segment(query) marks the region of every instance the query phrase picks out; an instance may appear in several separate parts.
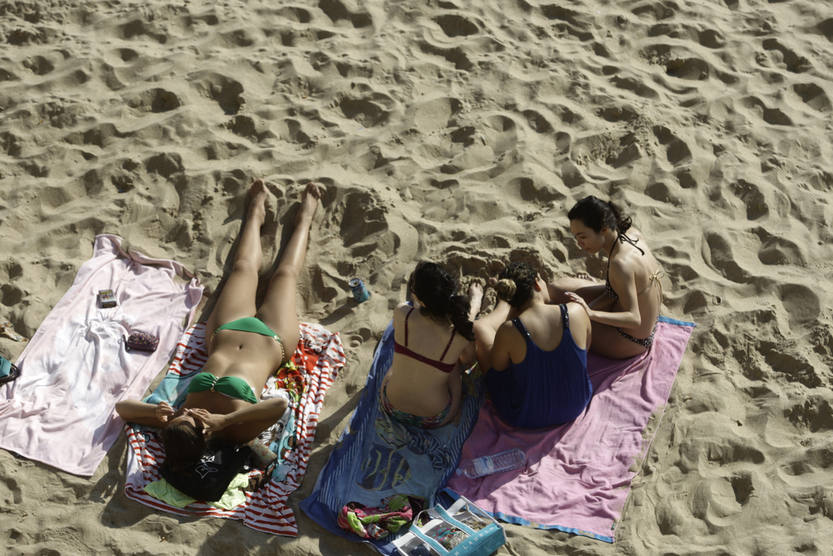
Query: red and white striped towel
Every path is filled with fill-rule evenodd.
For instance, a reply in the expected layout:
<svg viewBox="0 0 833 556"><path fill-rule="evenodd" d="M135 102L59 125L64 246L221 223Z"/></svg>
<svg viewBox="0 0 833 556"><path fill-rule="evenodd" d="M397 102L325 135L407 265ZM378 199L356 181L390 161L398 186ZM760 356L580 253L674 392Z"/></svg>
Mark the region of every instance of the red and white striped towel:
<svg viewBox="0 0 833 556"><path fill-rule="evenodd" d="M295 410L297 445L286 458L291 467L283 482L272 479L255 492L246 492L246 501L230 510L223 510L202 502L195 502L183 508L177 508L153 497L143 490L146 485L161 478L159 467L165 457L160 438L153 432L127 425L128 455L125 494L130 498L151 507L180 515L195 516L210 516L242 520L245 525L262 532L296 537L298 533L294 513L287 503L288 496L299 487L305 474L325 394L344 364L346 359L340 337L317 324L300 323L300 339L292 358L298 368L305 371L306 388ZM201 322L185 331L167 372L177 375L202 369L207 357L204 341L205 327Z"/></svg>

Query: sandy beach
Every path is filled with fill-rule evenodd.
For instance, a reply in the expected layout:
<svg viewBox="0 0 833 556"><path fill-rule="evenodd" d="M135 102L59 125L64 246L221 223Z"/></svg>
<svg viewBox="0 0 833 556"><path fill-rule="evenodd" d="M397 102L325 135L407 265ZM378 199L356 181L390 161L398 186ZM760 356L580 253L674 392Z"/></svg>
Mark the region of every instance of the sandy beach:
<svg viewBox="0 0 833 556"><path fill-rule="evenodd" d="M245 193L253 176L269 182L271 211L263 230L266 261L273 262L306 182L317 181L326 191L316 218L300 292L301 318L341 333L348 364L327 395L306 480L290 498L301 534L295 539L265 535L231 520L178 518L138 504L123 494L127 442L122 435L92 478L81 478L0 450L0 545L7 554L372 554L370 549L331 536L299 511L358 401L376 345L418 259L442 260L468 277L488 277L508 258L533 261L555 276L583 271L602 279L605 261L584 256L570 234L566 211L588 193L613 200L629 213L665 270L663 315L697 323L672 392L618 524L615 543L506 524L508 543L498 554L728 554L735 555L828 554L833 543L833 205L833 4L810 0L622 0L480 2L476 0L265 2L23 0L0 4L0 317L11 332L0 334L0 353L14 360L26 346L13 333L30 339L90 256L95 235L113 233L150 256L175 259L197 274L208 295L219 285L244 212ZM361 276L373 296L360 306L352 302L347 281Z"/></svg>

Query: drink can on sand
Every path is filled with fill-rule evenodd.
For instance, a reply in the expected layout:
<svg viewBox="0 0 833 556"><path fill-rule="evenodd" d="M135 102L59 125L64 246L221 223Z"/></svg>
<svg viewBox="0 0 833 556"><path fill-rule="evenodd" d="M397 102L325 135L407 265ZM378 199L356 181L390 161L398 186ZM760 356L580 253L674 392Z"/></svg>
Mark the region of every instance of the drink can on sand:
<svg viewBox="0 0 833 556"><path fill-rule="evenodd" d="M360 278L351 278L348 283L351 289L354 299L359 303L366 301L370 297L370 293L366 288L363 282Z"/></svg>

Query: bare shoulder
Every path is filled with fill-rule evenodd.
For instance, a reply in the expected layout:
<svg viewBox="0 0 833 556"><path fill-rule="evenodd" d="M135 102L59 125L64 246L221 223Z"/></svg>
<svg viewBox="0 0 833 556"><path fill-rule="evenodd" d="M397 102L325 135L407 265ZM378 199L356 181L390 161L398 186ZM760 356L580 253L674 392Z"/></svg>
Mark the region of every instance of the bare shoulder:
<svg viewBox="0 0 833 556"><path fill-rule="evenodd" d="M569 317L572 322L590 323L590 320L586 312L581 304L574 302L568 302L566 305Z"/></svg>
<svg viewBox="0 0 833 556"><path fill-rule="evenodd" d="M402 302L396 307L393 312L395 321L401 321L411 308L413 307L406 302Z"/></svg>
<svg viewBox="0 0 833 556"><path fill-rule="evenodd" d="M512 321L504 321L497 330L497 334L502 336L510 338L516 334L520 334L516 327Z"/></svg>
<svg viewBox="0 0 833 556"><path fill-rule="evenodd" d="M640 263L639 256L639 252L634 249L632 250L637 252L635 257L633 253L626 253L621 256L615 257L610 260L609 270L609 274L619 277L623 277L627 275L633 275Z"/></svg>

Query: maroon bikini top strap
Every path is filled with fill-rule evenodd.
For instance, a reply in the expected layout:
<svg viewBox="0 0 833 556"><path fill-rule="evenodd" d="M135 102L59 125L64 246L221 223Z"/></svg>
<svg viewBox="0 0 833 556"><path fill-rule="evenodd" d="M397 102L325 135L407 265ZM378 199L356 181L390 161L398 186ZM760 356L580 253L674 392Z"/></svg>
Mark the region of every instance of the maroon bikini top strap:
<svg viewBox="0 0 833 556"><path fill-rule="evenodd" d="M405 341L404 345L407 346L408 344L408 320L410 316L414 309L414 307L411 307L405 318Z"/></svg>
<svg viewBox="0 0 833 556"><path fill-rule="evenodd" d="M454 338L454 337L456 330L452 330L452 332L448 342L445 348L445 349L439 359L440 362L444 359L446 354L450 347Z"/></svg>

